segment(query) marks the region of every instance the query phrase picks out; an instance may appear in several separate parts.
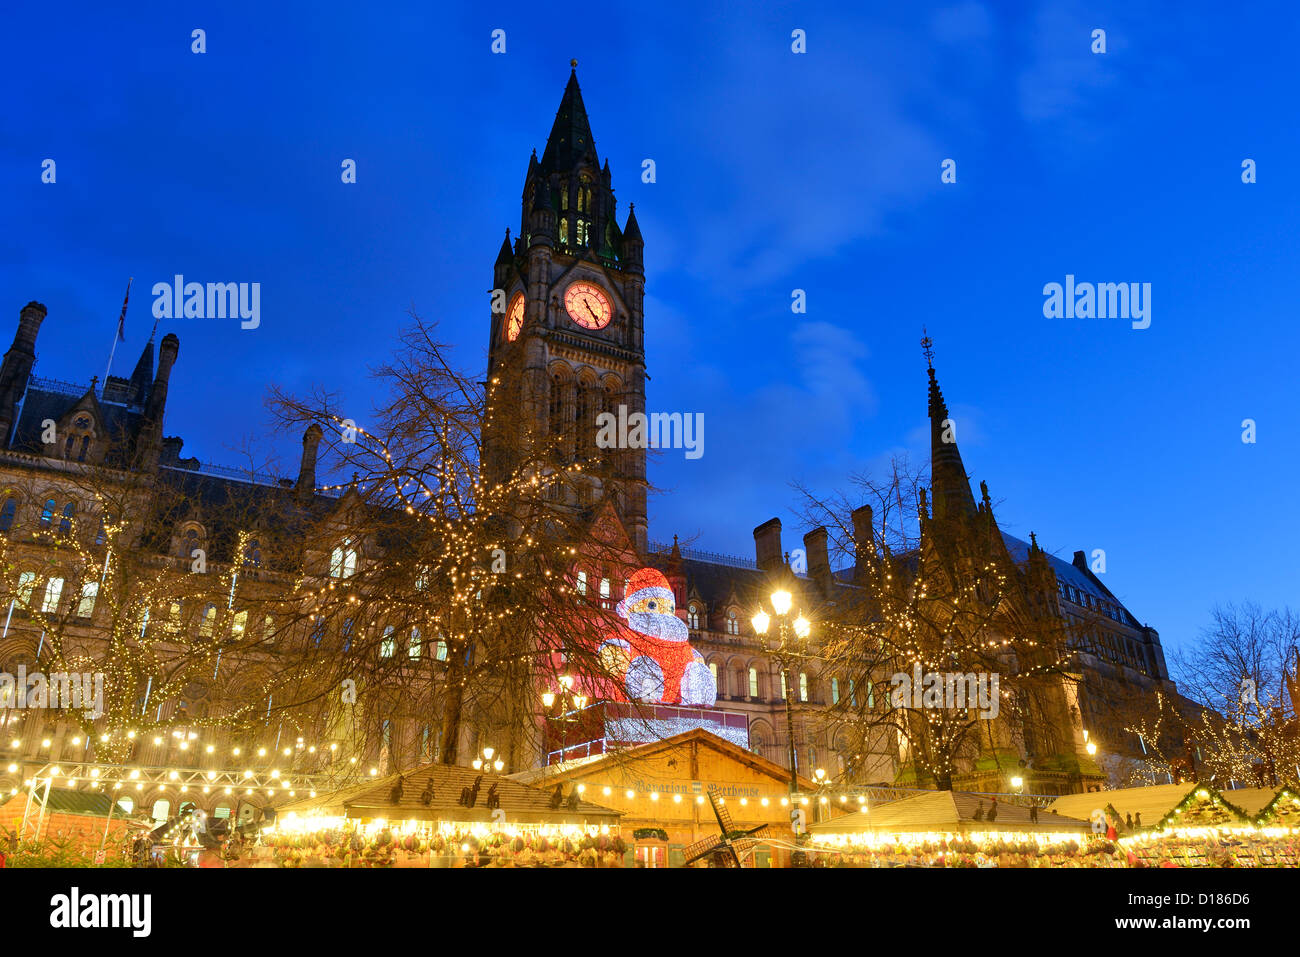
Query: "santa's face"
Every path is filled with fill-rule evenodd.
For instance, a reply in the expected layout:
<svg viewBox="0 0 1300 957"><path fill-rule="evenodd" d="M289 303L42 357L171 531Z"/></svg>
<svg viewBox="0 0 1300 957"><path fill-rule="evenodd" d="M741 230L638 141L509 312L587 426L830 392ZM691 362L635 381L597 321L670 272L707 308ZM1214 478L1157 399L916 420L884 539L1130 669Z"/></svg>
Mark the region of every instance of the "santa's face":
<svg viewBox="0 0 1300 957"><path fill-rule="evenodd" d="M630 628L641 634L661 640L685 642L690 638L687 624L675 615L675 603L670 597L654 596L642 599L622 609Z"/></svg>

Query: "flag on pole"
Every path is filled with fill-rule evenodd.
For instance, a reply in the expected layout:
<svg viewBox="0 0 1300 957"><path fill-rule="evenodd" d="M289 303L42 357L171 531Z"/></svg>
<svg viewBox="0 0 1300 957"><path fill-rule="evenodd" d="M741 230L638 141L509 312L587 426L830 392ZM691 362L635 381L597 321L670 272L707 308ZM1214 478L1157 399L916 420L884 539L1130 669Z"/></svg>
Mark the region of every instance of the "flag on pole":
<svg viewBox="0 0 1300 957"><path fill-rule="evenodd" d="M117 330L117 341L125 341L124 328L124 324L128 306L130 288L133 281L133 277L129 277L128 284L119 319Z"/></svg>

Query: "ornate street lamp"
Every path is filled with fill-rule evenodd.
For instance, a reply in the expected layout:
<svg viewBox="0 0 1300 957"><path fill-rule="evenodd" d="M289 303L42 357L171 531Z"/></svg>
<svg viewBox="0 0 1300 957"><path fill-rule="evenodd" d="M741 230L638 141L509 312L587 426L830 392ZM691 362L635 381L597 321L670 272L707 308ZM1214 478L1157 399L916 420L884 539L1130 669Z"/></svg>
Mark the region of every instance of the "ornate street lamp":
<svg viewBox="0 0 1300 957"><path fill-rule="evenodd" d="M789 787L792 796L797 793L797 752L795 747L792 698L795 688L791 666L793 660L807 658L807 641L811 633L811 623L800 614L792 620L790 616L793 606L793 598L789 591L779 588L770 595L771 615L761 606L751 622L766 651L777 659L785 680L785 694L787 733L791 777Z"/></svg>

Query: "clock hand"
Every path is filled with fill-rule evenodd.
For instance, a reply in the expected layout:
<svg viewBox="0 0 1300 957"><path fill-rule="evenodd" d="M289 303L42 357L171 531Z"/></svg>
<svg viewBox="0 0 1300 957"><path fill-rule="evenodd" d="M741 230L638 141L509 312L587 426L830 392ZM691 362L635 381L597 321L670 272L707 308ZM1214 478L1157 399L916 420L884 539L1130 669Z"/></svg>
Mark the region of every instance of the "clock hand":
<svg viewBox="0 0 1300 957"><path fill-rule="evenodd" d="M589 301L584 299L583 303L587 310L598 323L600 321L600 317L592 310L590 306Z"/></svg>

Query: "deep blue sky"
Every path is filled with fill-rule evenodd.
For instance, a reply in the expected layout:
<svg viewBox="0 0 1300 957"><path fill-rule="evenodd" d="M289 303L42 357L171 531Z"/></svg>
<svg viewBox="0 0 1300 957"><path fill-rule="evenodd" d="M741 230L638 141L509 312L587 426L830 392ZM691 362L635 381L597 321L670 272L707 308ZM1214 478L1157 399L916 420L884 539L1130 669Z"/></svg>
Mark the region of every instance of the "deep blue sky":
<svg viewBox="0 0 1300 957"><path fill-rule="evenodd" d="M367 371L391 350L409 305L438 322L466 367L485 364L491 266L506 226L516 228L528 153L543 146L574 56L600 157L609 156L622 219L634 201L646 242L649 408L705 413L705 457L694 462L672 452L652 464L651 537L684 536L703 548L752 555L752 526L781 513L794 546L791 479L830 489L899 450L925 455L925 367L917 342L926 324L967 467L989 484L1006 528L1062 554L1105 548L1108 585L1173 648L1202 627L1213 602L1249 599L1276 606L1292 600L1297 542L1295 376L1300 133L1295 119L1297 20L1288 6L1136 3L904 4L874 12L802 4L669 2L616 9L506 3L457 11L416 3L417 12L323 1L282 13L278 4L140 5L129 15L102 5L12 5L1 36L6 133L0 141L0 314L10 323L30 298L48 305L37 373L81 382L102 374L127 275L137 282L115 373L128 374L151 328L149 286L178 272L194 280L262 283L262 328L245 332L234 321L164 321L182 340L165 426L203 460L234 464L246 438L296 470L298 436L269 436L263 396L271 381L302 392L319 382L367 409L374 390ZM1041 287L1069 273L1083 280L1152 282L1153 323L1142 332L1117 319L1045 320ZM358 160L359 184L340 183L342 158ZM808 290L808 315L791 315L790 291ZM956 159L958 184L940 184L940 162ZM1089 52L1093 28L1107 29L1107 54ZM1259 183L1242 185L1240 162L1257 160ZM808 53L790 53L790 31L807 30ZM641 160L656 159L658 183L640 183ZM189 52L194 27L207 30L207 54ZM490 53L492 29L507 30L507 54ZM1258 444L1242 444L1240 422L1257 420ZM57 184L39 182L44 158L57 160Z"/></svg>

